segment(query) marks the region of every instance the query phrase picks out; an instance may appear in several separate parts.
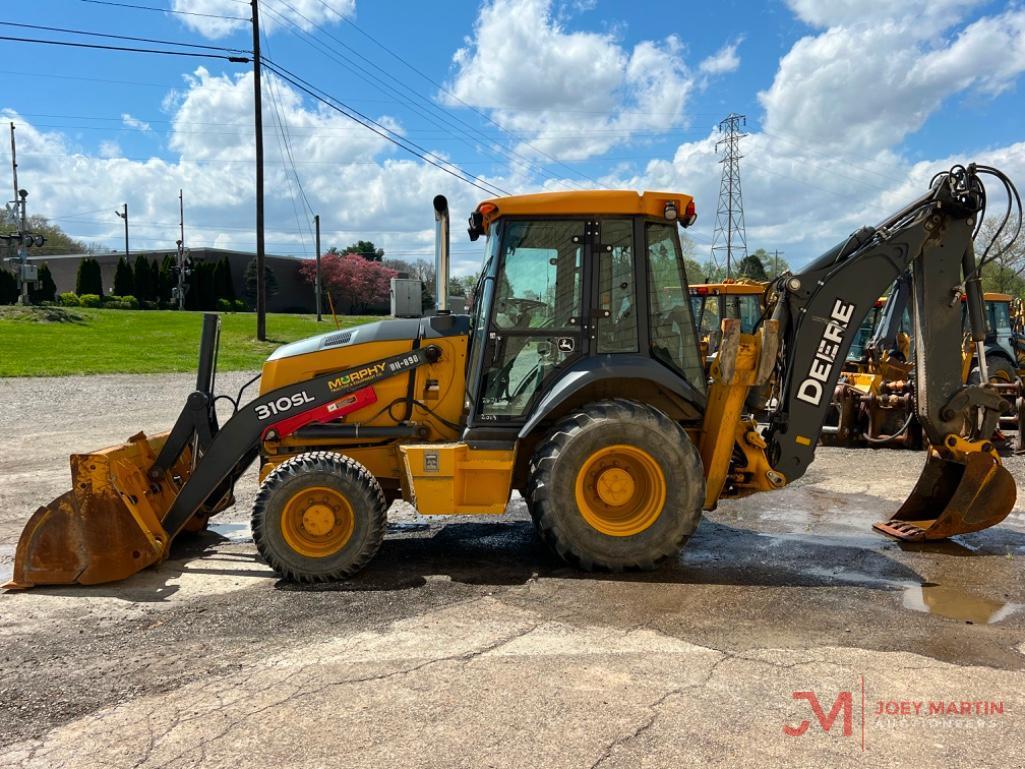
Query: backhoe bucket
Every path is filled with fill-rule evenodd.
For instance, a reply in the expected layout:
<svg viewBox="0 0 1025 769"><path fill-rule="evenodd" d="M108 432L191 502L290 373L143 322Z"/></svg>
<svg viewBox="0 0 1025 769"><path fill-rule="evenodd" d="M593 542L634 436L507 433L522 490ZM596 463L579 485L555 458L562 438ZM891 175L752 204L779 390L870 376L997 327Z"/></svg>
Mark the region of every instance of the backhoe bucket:
<svg viewBox="0 0 1025 769"><path fill-rule="evenodd" d="M167 432L150 439L141 432L122 445L87 454L77 454L70 457L73 488L34 513L23 531L16 549L13 577L3 588L27 588L35 585L94 584L123 579L162 559L166 555L169 538L160 523L191 471L191 452L186 450L172 469L158 481L148 481L146 474L167 437ZM206 524L204 520L189 522L193 526Z"/></svg>
<svg viewBox="0 0 1025 769"><path fill-rule="evenodd" d="M1016 500L1016 486L1013 478L995 455L978 451L967 453L964 462L945 458L932 448L922 474L909 497L890 520L874 524L875 530L908 542L944 539L955 535L978 531L998 524L1009 514Z"/></svg>

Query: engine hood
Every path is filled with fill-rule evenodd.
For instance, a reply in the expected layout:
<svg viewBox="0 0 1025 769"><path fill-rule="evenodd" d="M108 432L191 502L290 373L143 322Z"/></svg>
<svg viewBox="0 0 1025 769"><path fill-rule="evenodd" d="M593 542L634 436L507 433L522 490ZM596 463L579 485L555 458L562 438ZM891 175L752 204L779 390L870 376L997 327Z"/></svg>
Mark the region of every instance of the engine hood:
<svg viewBox="0 0 1025 769"><path fill-rule="evenodd" d="M430 339L450 336L465 335L469 332L469 315L440 315L421 318L399 318L382 320L322 334L284 345L275 350L266 360L272 361L350 345L384 341Z"/></svg>

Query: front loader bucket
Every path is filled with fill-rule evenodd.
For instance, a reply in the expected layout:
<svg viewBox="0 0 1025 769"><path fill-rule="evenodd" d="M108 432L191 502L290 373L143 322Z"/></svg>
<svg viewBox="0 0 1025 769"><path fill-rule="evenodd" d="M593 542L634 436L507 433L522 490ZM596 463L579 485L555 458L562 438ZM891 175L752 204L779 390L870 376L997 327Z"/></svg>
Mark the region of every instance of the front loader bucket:
<svg viewBox="0 0 1025 769"><path fill-rule="evenodd" d="M1010 512L1016 500L1016 486L1013 478L993 454L975 451L967 454L963 462L943 457L934 450L930 450L926 465L916 485L908 498L890 520L873 524L876 530L905 541L913 542L944 539L955 535L982 530L1000 523Z"/></svg>
<svg viewBox="0 0 1025 769"><path fill-rule="evenodd" d="M173 468L158 481L148 482L146 474L167 437L165 433L149 439L140 432L125 444L87 454L72 455L70 459L73 488L34 513L23 531L17 546L12 580L4 588L27 588L35 585L94 584L123 579L160 560L166 554L169 538L160 523L190 471L192 453L186 450Z"/></svg>

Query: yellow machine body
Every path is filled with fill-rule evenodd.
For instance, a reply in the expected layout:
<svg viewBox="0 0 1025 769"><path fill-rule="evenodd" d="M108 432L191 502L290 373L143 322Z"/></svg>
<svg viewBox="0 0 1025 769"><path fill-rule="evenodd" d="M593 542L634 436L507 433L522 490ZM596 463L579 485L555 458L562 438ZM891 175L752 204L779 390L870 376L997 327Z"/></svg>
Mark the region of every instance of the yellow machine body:
<svg viewBox="0 0 1025 769"><path fill-rule="evenodd" d="M457 336L437 339L434 343L443 350L440 360L417 369L409 375L389 378L373 385L376 401L344 417L345 422L371 427L394 425L406 416L404 412L412 375L412 392L415 400L430 409L414 405L411 417L423 425L424 433L420 440L435 442L451 441L458 437L456 431L445 423L458 424L464 411L467 336ZM261 480L287 459L305 451L324 449L340 450L360 462L388 489L398 490L404 477L403 461L397 440L387 444L358 438L341 441L336 438L289 438L265 440L262 446ZM261 394L292 383L307 380L324 373L347 368L412 350L412 339L373 342L333 348L265 362L261 378Z"/></svg>

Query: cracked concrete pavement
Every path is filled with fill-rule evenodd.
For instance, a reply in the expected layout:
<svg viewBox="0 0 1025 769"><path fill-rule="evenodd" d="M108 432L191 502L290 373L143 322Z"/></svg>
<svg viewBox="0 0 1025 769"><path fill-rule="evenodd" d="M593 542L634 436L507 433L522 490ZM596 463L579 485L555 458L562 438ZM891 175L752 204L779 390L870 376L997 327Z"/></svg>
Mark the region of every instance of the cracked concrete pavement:
<svg viewBox="0 0 1025 769"><path fill-rule="evenodd" d="M251 476L240 488L240 503L207 534L182 539L168 562L115 585L0 594L0 767L444 767L895 766L1018 766L1025 751L1025 575L1025 516L1020 505L1006 525L943 544L909 547L873 535L869 524L898 503L916 478L923 457L912 453L824 449L805 480L781 492L724 504L706 518L678 561L650 574L584 575L565 567L538 545L518 497L503 518L428 520L395 505L386 543L372 566L348 583L302 588L279 582L257 558L245 522L256 486ZM9 407L0 418L0 572L9 569L18 530L35 505L56 496L67 482L66 455L169 424L189 387L188 376L0 380L0 396ZM798 693L813 691L825 722L839 703L829 732ZM1016 479L1025 478L1025 462L1008 459ZM800 737L783 732L804 722L809 725ZM222 377L225 387L245 380L241 374Z"/></svg>

